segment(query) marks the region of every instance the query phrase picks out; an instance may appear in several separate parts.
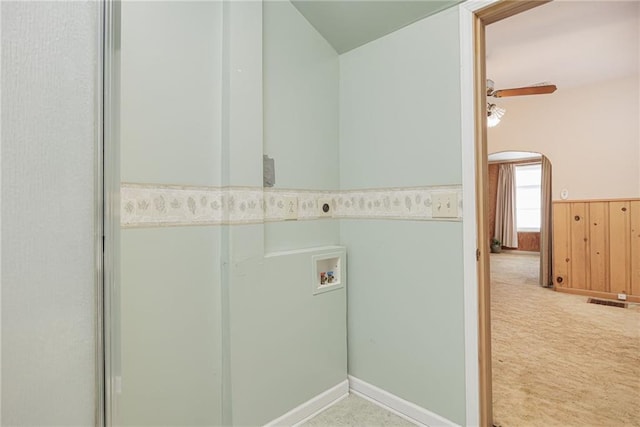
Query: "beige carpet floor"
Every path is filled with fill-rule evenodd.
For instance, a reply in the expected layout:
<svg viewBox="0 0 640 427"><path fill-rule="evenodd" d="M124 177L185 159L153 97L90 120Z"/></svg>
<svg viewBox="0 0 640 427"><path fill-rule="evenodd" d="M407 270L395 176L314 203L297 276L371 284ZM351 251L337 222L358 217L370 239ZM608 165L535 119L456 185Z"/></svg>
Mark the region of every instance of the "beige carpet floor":
<svg viewBox="0 0 640 427"><path fill-rule="evenodd" d="M538 286L538 256L502 253L491 255L491 306L494 422L502 427L539 426L640 426L640 306L633 305L625 309L586 303L587 297L559 293Z"/></svg>

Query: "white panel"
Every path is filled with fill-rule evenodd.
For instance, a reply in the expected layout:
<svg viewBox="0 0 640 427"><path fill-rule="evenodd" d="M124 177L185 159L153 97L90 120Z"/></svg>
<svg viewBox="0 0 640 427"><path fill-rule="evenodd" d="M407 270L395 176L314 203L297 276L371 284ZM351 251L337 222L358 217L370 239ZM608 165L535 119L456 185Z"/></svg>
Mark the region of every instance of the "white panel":
<svg viewBox="0 0 640 427"><path fill-rule="evenodd" d="M94 425L95 397L95 333L96 317L94 259L94 154L98 120L95 108L99 27L98 15L100 4L96 2L2 2L2 250L2 425Z"/></svg>

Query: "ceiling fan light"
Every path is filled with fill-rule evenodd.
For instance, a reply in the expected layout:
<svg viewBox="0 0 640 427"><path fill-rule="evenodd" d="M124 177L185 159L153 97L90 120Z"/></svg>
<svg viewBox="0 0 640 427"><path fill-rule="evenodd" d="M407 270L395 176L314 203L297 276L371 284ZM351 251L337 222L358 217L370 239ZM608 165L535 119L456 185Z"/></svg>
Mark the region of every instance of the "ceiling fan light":
<svg viewBox="0 0 640 427"><path fill-rule="evenodd" d="M494 88L494 81L490 79L487 79L486 82L486 88L488 93L493 92Z"/></svg>
<svg viewBox="0 0 640 427"><path fill-rule="evenodd" d="M494 104L488 104L487 111L487 127L493 127L497 126L502 118L506 111L504 108L499 107Z"/></svg>

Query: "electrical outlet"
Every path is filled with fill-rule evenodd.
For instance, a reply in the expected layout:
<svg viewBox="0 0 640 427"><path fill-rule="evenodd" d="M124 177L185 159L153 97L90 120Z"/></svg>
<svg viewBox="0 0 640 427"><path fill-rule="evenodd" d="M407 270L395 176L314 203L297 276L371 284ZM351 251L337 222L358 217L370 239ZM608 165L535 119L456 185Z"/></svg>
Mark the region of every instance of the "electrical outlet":
<svg viewBox="0 0 640 427"><path fill-rule="evenodd" d="M298 216L298 201L297 197L288 196L284 197L285 207L285 220L297 220Z"/></svg>
<svg viewBox="0 0 640 427"><path fill-rule="evenodd" d="M436 193L432 195L432 218L458 218L458 202L456 193Z"/></svg>
<svg viewBox="0 0 640 427"><path fill-rule="evenodd" d="M333 207L332 200L329 198L321 198L323 199L318 199L317 211L319 217L332 217L333 215Z"/></svg>
<svg viewBox="0 0 640 427"><path fill-rule="evenodd" d="M618 293L617 296L618 300L626 301L627 299L627 294L625 293Z"/></svg>

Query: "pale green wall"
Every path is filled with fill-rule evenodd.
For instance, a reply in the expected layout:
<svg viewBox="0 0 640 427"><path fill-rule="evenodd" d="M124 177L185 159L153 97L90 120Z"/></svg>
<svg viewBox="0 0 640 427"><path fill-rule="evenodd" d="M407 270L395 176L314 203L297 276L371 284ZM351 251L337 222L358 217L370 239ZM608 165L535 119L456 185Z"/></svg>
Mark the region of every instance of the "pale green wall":
<svg viewBox="0 0 640 427"><path fill-rule="evenodd" d="M220 180L222 70L221 65L222 43L222 2L201 2L197 1L171 2L123 2L121 37L122 56L121 105L121 174L123 181L166 184L219 185Z"/></svg>
<svg viewBox="0 0 640 427"><path fill-rule="evenodd" d="M339 136L339 58L337 53L288 1L264 2L263 26L264 136L264 153L276 158L277 176L276 188L297 188L326 190L339 188L338 140Z"/></svg>
<svg viewBox="0 0 640 427"><path fill-rule="evenodd" d="M123 425L219 425L222 420L221 290L220 286L221 244L221 229L214 227L121 229L121 319L121 361L114 361L115 367L121 362L122 394L116 395L117 423ZM222 4L218 2L122 2L121 48L121 178L123 182L205 185L220 185L221 139Z"/></svg>
<svg viewBox="0 0 640 427"><path fill-rule="evenodd" d="M348 292L349 374L460 424L465 422L462 227L460 222L363 221L342 221L340 238L349 251ZM342 188L403 187L448 184L461 184L460 98L458 10L449 9L345 54L341 55L341 98L340 171Z"/></svg>
<svg viewBox="0 0 640 427"><path fill-rule="evenodd" d="M276 225L267 233L265 224L122 230L122 357L123 391L121 409L123 424L219 424L245 426L265 424L346 379L346 289L342 289L313 297L311 285L311 252L265 257L265 234L272 238L271 250L321 246L338 241L338 224L329 220ZM138 3L138 24L145 29L169 27L153 38L130 34L132 26L123 25L123 97L122 180L131 182L262 187L263 123L272 142L266 145L278 160L278 184L291 188L337 188L338 57L315 33L290 4L266 6L265 37L268 41L272 32L277 40L264 54L268 76L263 80L263 5L259 2L231 2L224 5L225 11L203 9L200 3ZM198 87L200 91L163 99L165 88L142 80L152 73L161 74L150 80L176 87L175 77L189 81L186 88ZM157 47L181 44L172 39L181 40L187 52L180 52L181 63L153 69L157 62L171 53ZM263 116L263 86L268 95L269 111L300 112L294 127L286 116ZM329 166L310 175L307 162L317 158ZM293 91L280 79L285 71L289 80L298 82ZM309 80L308 73L320 63L326 66ZM127 3L122 14L132 21L134 16ZM159 23L146 24L150 16L167 18ZM187 72L201 65L212 73ZM285 36L297 42L298 46L284 45ZM173 116L158 124L168 109ZM309 50L302 63L296 54ZM180 106L166 105L178 96ZM204 112L185 106L190 101ZM224 48L218 43L220 34L225 38ZM154 57L146 57L147 44ZM174 12L171 18L163 13L170 9Z"/></svg>
<svg viewBox="0 0 640 427"><path fill-rule="evenodd" d="M342 223L342 242L349 249L348 328L349 358L349 374L462 425L465 418L463 296L462 249L462 224L454 222L437 223L433 222L389 221L361 220Z"/></svg>
<svg viewBox="0 0 640 427"><path fill-rule="evenodd" d="M339 57L335 51L290 2L286 1L264 2L263 25L264 137L264 153L275 159L276 173L276 188L334 190L339 188L339 163L338 150L339 128ZM289 222L265 224L265 243L267 252L335 244L339 243L339 224L335 221Z"/></svg>
<svg viewBox="0 0 640 427"><path fill-rule="evenodd" d="M464 420L462 277L462 223L321 220L272 224L122 230L122 357L123 391L121 405L124 424L174 423L185 424L263 425L347 378L346 305L349 291L350 369L355 376L461 424ZM289 3L232 2L222 3L175 3L126 3L122 11L137 9L141 27L157 28L155 37L130 36L123 24L123 91L122 180L130 182L261 187L263 152L276 158L277 188L325 189L460 184L460 159L457 12L452 9L338 57ZM272 251L340 243L346 243L350 262L347 288L311 296L311 252L276 254ZM173 87L177 77L190 88L198 78L200 91L191 93L199 110L194 111L178 93L163 95L161 81ZM182 62L158 64L156 56L179 54ZM145 57L137 51L153 53L150 66L134 62ZM187 64L200 64L207 72L189 74ZM164 25L145 22L151 16L163 18ZM178 8L174 11L145 12L152 8ZM184 371L164 375L163 366ZM183 39L179 44L156 37ZM181 402L180 409L164 403Z"/></svg>
<svg viewBox="0 0 640 427"><path fill-rule="evenodd" d="M233 266L231 271L230 308L231 317L230 333L233 424L240 426L262 425L277 418L301 404L347 379L346 292L344 288L313 296L311 285L311 257L315 252L302 252L295 254L272 255L262 259L248 259ZM260 231L261 226L247 226L237 231L247 238Z"/></svg>
<svg viewBox="0 0 640 427"><path fill-rule="evenodd" d="M460 103L458 9L449 9L340 56L341 77L340 88L340 161L341 189L357 188L461 184Z"/></svg>
<svg viewBox="0 0 640 427"><path fill-rule="evenodd" d="M158 228L122 230L121 236L122 278L121 290L122 358L122 397L120 401L121 425L219 425L221 421L220 288L218 278L220 274L219 253L220 229L213 227Z"/></svg>
<svg viewBox="0 0 640 427"><path fill-rule="evenodd" d="M346 332L346 292L344 288L316 296L311 295L311 252L273 254L275 250L308 248L338 243L338 224L332 220L268 224L233 226L228 229L229 243L228 285L225 289L225 302L228 306L228 352L231 423L240 426L262 425L279 417L301 404L347 379ZM338 115L338 57L288 2L264 2L262 8L255 3L236 4L239 19L244 25L235 28L244 40L237 45L241 55L264 58L264 72L241 73L255 85L258 79L264 85L261 93L248 93L231 85L231 97L252 106L264 104L264 114L259 116L243 110L231 111L231 121L250 129L264 127L264 138L255 138L234 160L230 185L262 186L262 176L255 176L251 164L262 159L263 152L275 158L277 188L325 189L338 187ZM314 159L329 166L313 171L309 164ZM263 10L259 23L256 10Z"/></svg>
<svg viewBox="0 0 640 427"><path fill-rule="evenodd" d="M335 48L340 54L344 53L391 33L415 22L427 16L432 15L453 6L463 0L437 0L415 1L382 0L370 1L319 1L293 0L292 2L301 12Z"/></svg>

